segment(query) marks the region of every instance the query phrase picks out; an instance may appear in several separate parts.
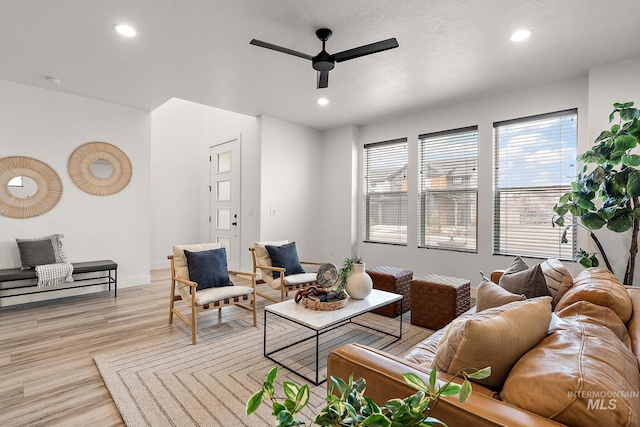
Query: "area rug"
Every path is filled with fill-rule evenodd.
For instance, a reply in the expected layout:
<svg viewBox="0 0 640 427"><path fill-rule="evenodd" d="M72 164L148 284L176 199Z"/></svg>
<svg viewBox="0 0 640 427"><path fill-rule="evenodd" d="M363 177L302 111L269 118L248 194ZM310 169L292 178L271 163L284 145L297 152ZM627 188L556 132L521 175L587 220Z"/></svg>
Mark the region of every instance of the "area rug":
<svg viewBox="0 0 640 427"><path fill-rule="evenodd" d="M259 390L268 373L276 364L263 356L263 326L261 322L255 328L249 320L233 320L199 331L197 345L191 345L189 330L185 327L185 334L177 338L94 356L95 363L126 425L130 427L147 426L273 426L270 403L266 401L250 418L245 415L245 402ZM378 348L391 341L389 337L355 325L349 324L322 335L320 374L322 378L326 377L326 354L333 348L345 343L356 342ZM293 370L297 370L311 377L315 375L315 340L309 340L275 356ZM268 343L279 347L311 334L288 322L270 317L268 321ZM404 322L402 339L384 350L395 355L400 355L433 332ZM309 404L299 417L309 422L325 404L326 384L310 387L311 395ZM398 320L369 313L359 317L357 321L379 329L398 333ZM300 385L309 384L286 368L279 367L275 396L283 397L282 384L286 380Z"/></svg>

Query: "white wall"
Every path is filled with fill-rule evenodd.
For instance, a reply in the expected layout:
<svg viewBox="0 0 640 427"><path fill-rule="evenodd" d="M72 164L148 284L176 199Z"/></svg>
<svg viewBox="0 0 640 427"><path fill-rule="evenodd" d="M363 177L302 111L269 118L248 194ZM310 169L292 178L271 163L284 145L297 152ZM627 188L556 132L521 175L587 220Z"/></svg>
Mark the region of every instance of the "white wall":
<svg viewBox="0 0 640 427"><path fill-rule="evenodd" d="M359 129L355 126L343 126L323 133L322 156L322 191L319 199L321 211L319 245L321 251L319 260L335 263L339 267L345 258L350 256L358 247L357 225L360 217L358 209L358 147L357 143Z"/></svg>
<svg viewBox="0 0 640 427"><path fill-rule="evenodd" d="M260 119L261 138L261 172L260 185L261 200L260 241L283 240L295 241L301 260L318 260L322 253L317 243L320 235L322 204L328 202L321 199L323 166L322 135L320 131L268 117L263 115Z"/></svg>
<svg viewBox="0 0 640 427"><path fill-rule="evenodd" d="M621 103L633 101L636 108L640 108L640 57L592 68L589 73L589 145L584 148L589 148L602 130L611 128L608 118L613 109L613 103L617 102ZM615 233L605 229L594 232L601 241L617 277L623 279L629 254L631 231L624 233ZM634 285L640 284L640 260L636 260L636 267L634 277ZM598 251L592 243L589 247L589 251Z"/></svg>
<svg viewBox="0 0 640 427"><path fill-rule="evenodd" d="M45 162L57 172L62 181L63 193L59 203L50 211L40 216L27 219L16 219L0 216L0 268L20 267L20 261L15 238L34 238L56 233L64 234L64 250L71 262L111 259L119 264L118 277L120 287L149 284L149 185L150 113L141 110L0 80L0 157L13 156L29 156ZM117 146L129 157L133 168L132 178L128 186L120 192L110 196L96 196L83 192L71 180L67 172L68 158L78 146L91 141L105 141ZM51 298L56 295L50 293L24 297L7 298L0 300L1 305ZM97 287L65 291L65 295L97 291Z"/></svg>
<svg viewBox="0 0 640 427"><path fill-rule="evenodd" d="M241 268L250 270L252 265L248 249L259 237L259 207L260 151L257 128L257 118L174 98L170 100L152 112L151 185L151 269L169 268L166 256L171 253L173 244L188 244L209 241L209 147L229 137L241 135L241 214L239 219L241 224ZM251 209L254 213L249 215Z"/></svg>
<svg viewBox="0 0 640 427"><path fill-rule="evenodd" d="M487 274L495 269L506 268L511 261L511 257L492 256L492 122L573 108L579 108L579 151L586 145L587 127L587 97L588 81L586 77L580 77L544 86L498 96L474 102L431 111L361 127L359 134L359 159L364 144L406 137L410 154L408 169L408 243L407 247L378 244L362 243L361 220L358 221L358 254L363 256L368 266L389 265L410 269L417 276L429 273L441 274L471 279L473 286L480 280L479 270ZM431 249L417 248L417 206L418 134L465 127L478 124L479 135L478 250L477 254ZM349 221L350 211L340 206L341 221ZM582 269L574 263L566 263L573 273ZM348 188L336 188L335 191L348 192ZM527 260L533 265L541 260ZM361 208L359 196L358 212ZM359 169L358 176L362 173Z"/></svg>

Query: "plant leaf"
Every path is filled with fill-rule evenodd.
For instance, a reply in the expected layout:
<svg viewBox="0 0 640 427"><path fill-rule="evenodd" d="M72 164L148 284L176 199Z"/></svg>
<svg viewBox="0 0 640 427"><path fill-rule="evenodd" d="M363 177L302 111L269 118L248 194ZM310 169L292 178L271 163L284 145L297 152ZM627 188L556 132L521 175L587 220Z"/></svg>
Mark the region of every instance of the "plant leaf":
<svg viewBox="0 0 640 427"><path fill-rule="evenodd" d="M268 374L267 377L266 382L273 384L277 376L278 371L278 367L277 366L273 368L272 368Z"/></svg>
<svg viewBox="0 0 640 427"><path fill-rule="evenodd" d="M269 382L267 382L263 384L263 389L269 399L271 399L273 398L275 393L274 390L273 384Z"/></svg>
<svg viewBox="0 0 640 427"><path fill-rule="evenodd" d="M417 390L427 392L429 391L426 385L422 379L418 376L416 374L410 373L406 373L402 375L406 384Z"/></svg>
<svg viewBox="0 0 640 427"><path fill-rule="evenodd" d="M429 387L431 390L435 390L436 381L437 377L437 368L435 367L433 367L430 374L429 379Z"/></svg>
<svg viewBox="0 0 640 427"><path fill-rule="evenodd" d="M391 421L387 419L384 415L377 413L369 416L362 421L361 425L365 426L378 427L389 427L392 425Z"/></svg>
<svg viewBox="0 0 640 427"><path fill-rule="evenodd" d="M347 388L347 384L346 383L342 378L338 377L331 376L331 381L337 390L340 396L342 396Z"/></svg>
<svg viewBox="0 0 640 427"><path fill-rule="evenodd" d="M458 396L460 403L464 403L470 395L472 390L472 389L471 385L469 381L465 379L460 389Z"/></svg>
<svg viewBox="0 0 640 427"><path fill-rule="evenodd" d="M287 381L283 382L283 387L285 395L288 399L295 400L298 393L299 389L297 385L291 382Z"/></svg>
<svg viewBox="0 0 640 427"><path fill-rule="evenodd" d="M296 399L296 404L294 410L294 412L298 412L307 405L308 402L310 397L309 388L306 384L300 388L297 394Z"/></svg>
<svg viewBox="0 0 640 427"><path fill-rule="evenodd" d="M446 396L452 396L458 394L460 389L460 385L453 383L450 383L443 385L438 391L441 395Z"/></svg>
<svg viewBox="0 0 640 427"><path fill-rule="evenodd" d="M594 230L600 229L605 225L606 221L595 213L590 213L588 212L581 216L581 220L583 224L588 228Z"/></svg>
<svg viewBox="0 0 640 427"><path fill-rule="evenodd" d="M246 415L249 415L256 411L262 402L264 393L262 389L260 391L256 393L247 401L246 406Z"/></svg>
<svg viewBox="0 0 640 427"><path fill-rule="evenodd" d="M640 155L634 154L630 154L628 155L626 154L622 156L622 163L625 165L634 167L639 166L640 166Z"/></svg>
<svg viewBox="0 0 640 427"><path fill-rule="evenodd" d="M633 222L628 212L623 214L619 215L611 220L607 224L607 228L612 231L617 232L624 232L632 228Z"/></svg>
<svg viewBox="0 0 640 427"><path fill-rule="evenodd" d="M624 152L635 147L637 145L637 141L636 137L630 134L626 133L622 133L615 137L614 138L614 145L617 151Z"/></svg>
<svg viewBox="0 0 640 427"><path fill-rule="evenodd" d="M598 267L599 265L599 261L596 256L597 255L593 254L589 256L589 258L591 262L591 266L594 267Z"/></svg>
<svg viewBox="0 0 640 427"><path fill-rule="evenodd" d="M489 366L471 373L467 373L466 375L468 378L477 379L484 379L490 376L491 374L491 367Z"/></svg>
<svg viewBox="0 0 640 427"><path fill-rule="evenodd" d="M635 170L628 172L627 186L626 189L629 197L633 197L640 196L640 172Z"/></svg>
<svg viewBox="0 0 640 427"><path fill-rule="evenodd" d="M577 257L577 260L580 264L581 265L586 268L590 268L592 266L592 262L590 258L588 257Z"/></svg>

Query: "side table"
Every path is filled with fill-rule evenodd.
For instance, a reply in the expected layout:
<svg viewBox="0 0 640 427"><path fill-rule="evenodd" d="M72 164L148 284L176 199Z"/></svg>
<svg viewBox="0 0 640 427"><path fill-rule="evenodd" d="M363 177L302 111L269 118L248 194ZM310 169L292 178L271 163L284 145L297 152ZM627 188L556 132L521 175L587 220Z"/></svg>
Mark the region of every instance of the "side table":
<svg viewBox="0 0 640 427"><path fill-rule="evenodd" d="M441 329L465 311L469 310L471 301L470 294L470 280L434 274L433 273L411 280L411 324L420 326L435 330Z"/></svg>
<svg viewBox="0 0 640 427"><path fill-rule="evenodd" d="M382 266L378 266L365 270L372 280L374 289L377 289L402 295L403 296L402 303L398 302L373 310L374 313L394 318L410 310L410 284L413 277L413 271L394 267Z"/></svg>

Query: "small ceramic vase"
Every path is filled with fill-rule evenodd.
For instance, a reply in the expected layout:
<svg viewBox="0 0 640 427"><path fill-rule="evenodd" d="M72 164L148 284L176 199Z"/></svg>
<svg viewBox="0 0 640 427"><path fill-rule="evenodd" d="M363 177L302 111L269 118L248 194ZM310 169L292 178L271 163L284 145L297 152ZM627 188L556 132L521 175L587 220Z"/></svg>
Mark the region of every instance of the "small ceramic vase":
<svg viewBox="0 0 640 427"><path fill-rule="evenodd" d="M345 289L349 296L353 299L365 299L370 293L373 287L372 278L365 272L365 263L358 264L354 263L352 272L350 274L347 278Z"/></svg>

